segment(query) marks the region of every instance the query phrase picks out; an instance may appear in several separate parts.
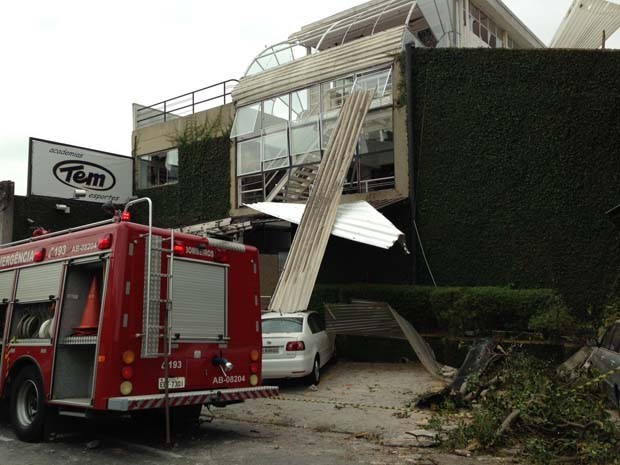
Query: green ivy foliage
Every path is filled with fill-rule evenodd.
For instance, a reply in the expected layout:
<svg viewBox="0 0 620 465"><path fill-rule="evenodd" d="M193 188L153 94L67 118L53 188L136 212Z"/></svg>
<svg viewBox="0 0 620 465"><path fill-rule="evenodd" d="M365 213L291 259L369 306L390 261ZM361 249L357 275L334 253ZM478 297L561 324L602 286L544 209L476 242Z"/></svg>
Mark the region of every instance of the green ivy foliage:
<svg viewBox="0 0 620 465"><path fill-rule="evenodd" d="M161 227L184 226L225 218L229 215L230 205L230 139L225 135L221 137L209 137L205 139L181 139L179 147L179 162L178 183L139 191L136 195L149 197L153 200L154 208L154 223Z"/></svg>
<svg viewBox="0 0 620 465"><path fill-rule="evenodd" d="M418 222L421 236L434 276L440 285L511 286L521 288L557 288L572 310L584 319L595 315L610 292L620 264L617 232L604 213L620 202L620 53L607 51L564 51L421 49L412 51L413 76L410 114L414 117L415 169ZM431 283L428 274L419 260L419 275L422 283Z"/></svg>

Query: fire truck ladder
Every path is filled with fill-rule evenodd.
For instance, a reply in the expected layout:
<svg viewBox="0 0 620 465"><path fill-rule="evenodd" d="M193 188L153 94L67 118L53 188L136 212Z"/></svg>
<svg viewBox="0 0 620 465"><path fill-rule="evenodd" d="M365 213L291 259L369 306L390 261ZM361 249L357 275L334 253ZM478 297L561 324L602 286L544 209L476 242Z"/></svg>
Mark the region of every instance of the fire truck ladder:
<svg viewBox="0 0 620 465"><path fill-rule="evenodd" d="M169 358L171 354L171 321L173 282L174 244L174 230L171 228L169 238L153 235L152 216L152 201L148 198L141 198L126 203L125 212L133 205L144 202L148 203L148 233L141 236L146 241L145 260L145 288L143 303L143 325L141 353L141 358L164 358L164 399L166 426L166 442L170 444L169 385ZM166 274L162 272L162 255L166 255L168 261ZM164 324L161 326L161 304L165 305ZM161 299L161 292L162 280L166 288L165 299ZM164 242L170 242L169 248L164 248ZM159 352L161 344L164 352ZM163 344L159 343L163 337Z"/></svg>

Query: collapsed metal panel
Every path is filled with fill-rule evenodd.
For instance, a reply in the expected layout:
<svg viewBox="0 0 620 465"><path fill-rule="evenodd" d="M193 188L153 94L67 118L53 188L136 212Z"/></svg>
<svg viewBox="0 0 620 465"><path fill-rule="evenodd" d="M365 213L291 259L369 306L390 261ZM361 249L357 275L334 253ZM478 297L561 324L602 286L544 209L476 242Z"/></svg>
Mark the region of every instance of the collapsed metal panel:
<svg viewBox="0 0 620 465"><path fill-rule="evenodd" d="M365 201L338 205L336 221L332 230L332 235L384 249L389 249L398 241L404 237L404 233L397 229L387 218ZM307 205L299 204L272 202L261 202L245 205L250 208L286 221L299 224Z"/></svg>
<svg viewBox="0 0 620 465"><path fill-rule="evenodd" d="M303 311L307 309L329 238L334 225L347 171L350 166L366 115L369 110L374 95L372 91L354 91L346 100L339 116L324 157L319 167L317 177L307 203L305 211L294 239L283 270L270 303L269 310L285 313Z"/></svg>
<svg viewBox="0 0 620 465"><path fill-rule="evenodd" d="M448 374L450 370L438 363L432 350L411 324L386 303L378 302L354 301L350 304L325 304L325 316L327 331L332 334L374 337L383 337L397 339L406 339L409 343L422 364L431 375L441 380L446 380L444 373Z"/></svg>
<svg viewBox="0 0 620 465"><path fill-rule="evenodd" d="M341 45L346 42L361 35L368 36L397 25L403 25L411 9L415 7L416 0L374 0L351 8L316 22L303 26L301 30L289 36L289 42L301 44L308 47L323 49L331 47L335 44Z"/></svg>
<svg viewBox="0 0 620 465"><path fill-rule="evenodd" d="M602 46L603 36L603 30L608 38L620 28L620 5L604 0L574 0L566 16L560 25L551 43L551 48L564 48L597 49Z"/></svg>
<svg viewBox="0 0 620 465"><path fill-rule="evenodd" d="M258 102L296 90L305 88L315 84L339 78L357 72L370 70L392 63L402 51L406 27L398 27L316 54L310 55L255 75L242 78L232 93L233 99L239 107Z"/></svg>

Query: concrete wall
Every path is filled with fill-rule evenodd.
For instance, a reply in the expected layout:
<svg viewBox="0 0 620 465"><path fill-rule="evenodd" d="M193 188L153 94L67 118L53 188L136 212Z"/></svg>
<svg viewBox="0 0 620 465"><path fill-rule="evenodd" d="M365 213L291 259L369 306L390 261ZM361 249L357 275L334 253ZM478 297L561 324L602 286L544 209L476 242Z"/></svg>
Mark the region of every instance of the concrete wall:
<svg viewBox="0 0 620 465"><path fill-rule="evenodd" d="M139 129L133 131L132 136L132 152L133 156L137 156L144 155L170 149L176 147L175 138L192 125L198 126L203 125L208 121L211 122L220 116L223 129L231 126L234 118L234 105L231 103L222 106L203 111L187 117L173 120ZM216 137L223 134L215 134Z"/></svg>
<svg viewBox="0 0 620 465"><path fill-rule="evenodd" d="M13 239L13 229L14 207L14 182L10 181L2 181L0 184L0 244L11 242Z"/></svg>

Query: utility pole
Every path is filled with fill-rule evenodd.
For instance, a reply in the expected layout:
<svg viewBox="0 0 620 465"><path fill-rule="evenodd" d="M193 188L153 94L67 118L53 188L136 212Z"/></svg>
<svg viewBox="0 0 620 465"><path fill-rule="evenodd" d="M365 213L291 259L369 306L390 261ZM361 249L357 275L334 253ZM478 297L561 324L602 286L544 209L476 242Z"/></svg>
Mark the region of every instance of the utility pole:
<svg viewBox="0 0 620 465"><path fill-rule="evenodd" d="M605 50L606 48L606 30L603 30L602 37L602 49Z"/></svg>

